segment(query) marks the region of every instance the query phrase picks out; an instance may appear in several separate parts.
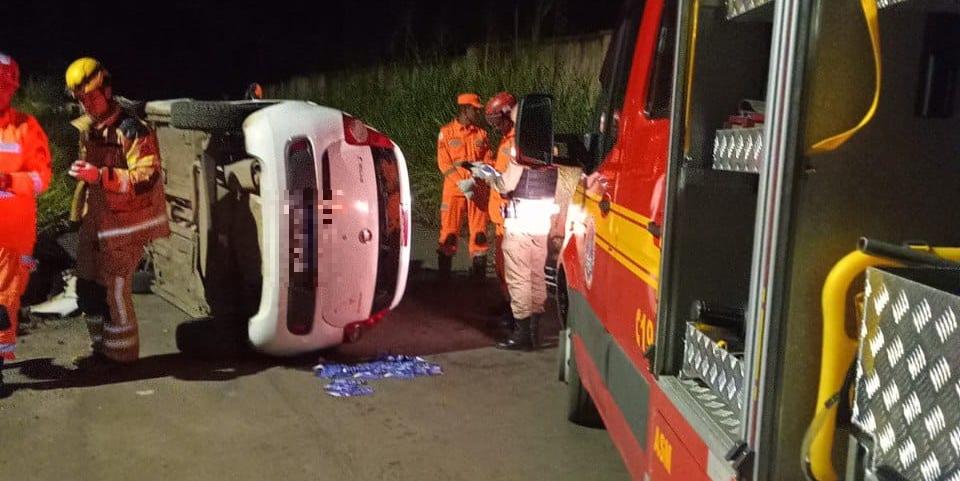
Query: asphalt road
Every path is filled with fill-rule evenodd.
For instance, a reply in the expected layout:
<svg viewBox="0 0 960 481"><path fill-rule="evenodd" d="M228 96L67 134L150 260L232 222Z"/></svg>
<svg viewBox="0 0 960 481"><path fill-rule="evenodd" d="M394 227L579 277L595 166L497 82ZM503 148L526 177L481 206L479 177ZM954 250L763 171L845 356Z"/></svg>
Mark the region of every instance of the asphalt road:
<svg viewBox="0 0 960 481"><path fill-rule="evenodd" d="M281 480L623 480L628 476L606 432L575 426L564 421L565 386L556 380L556 348L530 353L503 352L490 347L496 334L485 313L494 285L476 286L459 277L453 283L436 283L429 272L420 272L412 282L403 305L356 344L295 359L280 360L242 353L202 360L179 352L175 340L176 326L186 320L184 314L154 295L137 296L136 305L141 318L142 360L131 366L103 366L74 361L88 352L85 330L80 320L37 322L21 340L17 361L7 366L5 376L15 390L11 397L0 401L0 479L5 480ZM375 395L365 398L333 398L326 395L311 369L318 359L360 360L384 352L420 354L444 367L444 376L375 382Z"/></svg>

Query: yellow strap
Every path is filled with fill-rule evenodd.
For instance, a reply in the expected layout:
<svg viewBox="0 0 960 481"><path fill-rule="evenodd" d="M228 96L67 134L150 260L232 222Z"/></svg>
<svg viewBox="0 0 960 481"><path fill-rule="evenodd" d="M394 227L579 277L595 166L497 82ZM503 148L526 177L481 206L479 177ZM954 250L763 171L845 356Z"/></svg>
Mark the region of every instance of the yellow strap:
<svg viewBox="0 0 960 481"><path fill-rule="evenodd" d="M86 196L87 184L84 182L77 182L71 201L71 205L69 219L72 222L79 222L85 213L86 209Z"/></svg>
<svg viewBox="0 0 960 481"><path fill-rule="evenodd" d="M691 139L690 122L692 106L692 90L694 75L695 54L697 41L699 9L699 0L694 0L692 6L691 19L692 17L691 31L688 49L688 59L686 85L686 93L684 112L684 136L683 151L685 155L689 154Z"/></svg>
<svg viewBox="0 0 960 481"><path fill-rule="evenodd" d="M873 99L870 107L859 123L851 129L817 142L811 147L810 154L822 153L834 150L847 141L873 119L879 102L881 83L881 60L879 36L878 15L876 0L860 0L869 32L875 68L875 87Z"/></svg>

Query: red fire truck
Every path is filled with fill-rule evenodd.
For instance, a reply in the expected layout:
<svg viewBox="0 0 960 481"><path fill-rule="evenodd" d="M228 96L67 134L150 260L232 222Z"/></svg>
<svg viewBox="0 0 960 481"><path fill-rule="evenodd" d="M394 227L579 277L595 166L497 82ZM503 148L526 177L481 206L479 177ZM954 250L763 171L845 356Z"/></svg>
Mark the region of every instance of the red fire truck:
<svg viewBox="0 0 960 481"><path fill-rule="evenodd" d="M561 378L569 384L569 420L606 427L634 480L960 479L960 384L946 388L960 372L960 338L951 338L960 307L928 302L883 280L884 275L908 276L892 265L953 278L958 249L924 247L960 245L960 131L957 84L960 61L960 4L952 0L641 0L628 2L611 42L600 79L601 90L591 131L585 135L553 134L551 96L529 95L521 103L517 128L519 154L529 162L578 166L584 170L565 216L566 235L556 270L558 308L565 328L561 336ZM939 338L936 345L911 338L922 334ZM893 316L893 324L877 324L883 315ZM939 287L949 297L960 289ZM931 288L935 281L909 284Z"/></svg>

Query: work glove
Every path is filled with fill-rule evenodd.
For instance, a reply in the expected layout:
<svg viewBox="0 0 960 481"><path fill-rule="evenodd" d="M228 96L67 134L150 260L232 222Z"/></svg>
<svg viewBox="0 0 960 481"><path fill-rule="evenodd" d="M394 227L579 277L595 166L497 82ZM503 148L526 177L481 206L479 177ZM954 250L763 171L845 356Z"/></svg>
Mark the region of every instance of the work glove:
<svg viewBox="0 0 960 481"><path fill-rule="evenodd" d="M100 172L97 167L83 160L76 160L71 166L69 173L70 176L75 178L88 184L95 184L100 182Z"/></svg>
<svg viewBox="0 0 960 481"><path fill-rule="evenodd" d="M458 187L468 200L472 199L473 194L473 190L475 186L475 182L473 178L469 178L462 180L458 181L457 185Z"/></svg>
<svg viewBox="0 0 960 481"><path fill-rule="evenodd" d="M474 164L471 168L471 173L474 177L483 181L499 192L502 192L503 188L503 183L501 174L488 164Z"/></svg>

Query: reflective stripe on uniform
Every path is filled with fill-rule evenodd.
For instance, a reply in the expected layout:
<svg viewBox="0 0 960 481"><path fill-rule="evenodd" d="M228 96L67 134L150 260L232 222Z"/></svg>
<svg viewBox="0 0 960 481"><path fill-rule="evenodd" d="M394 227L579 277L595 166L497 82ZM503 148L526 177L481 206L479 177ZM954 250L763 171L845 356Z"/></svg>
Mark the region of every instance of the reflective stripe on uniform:
<svg viewBox="0 0 960 481"><path fill-rule="evenodd" d="M130 183L129 178L129 174L127 175L119 175L120 184L119 187L119 193L128 193L129 191Z"/></svg>
<svg viewBox="0 0 960 481"><path fill-rule="evenodd" d="M115 286L114 291L116 307L120 318L118 321L120 326L127 324L127 318L123 296L123 289L124 281L123 277L115 277Z"/></svg>
<svg viewBox="0 0 960 481"><path fill-rule="evenodd" d="M33 186L34 194L39 195L43 190L43 183L40 174L34 171L28 172L28 176L32 182Z"/></svg>
<svg viewBox="0 0 960 481"><path fill-rule="evenodd" d="M124 349L132 347L136 345L138 341L136 337L129 337L131 338L117 339L107 339L103 341L103 346L108 349Z"/></svg>
<svg viewBox="0 0 960 481"><path fill-rule="evenodd" d="M104 326L104 331L111 334L120 334L132 331L137 327L131 324L126 325L116 326L108 325Z"/></svg>
<svg viewBox="0 0 960 481"><path fill-rule="evenodd" d="M15 344L11 343L9 344L0 344L0 353L10 353L14 352L15 346Z"/></svg>
<svg viewBox="0 0 960 481"><path fill-rule="evenodd" d="M36 268L38 264L37 259L27 255L22 255L20 259L21 264L28 268L32 273Z"/></svg>
<svg viewBox="0 0 960 481"><path fill-rule="evenodd" d="M167 221L166 215L161 215L152 219L133 225L119 228L106 230L98 233L98 238L102 240L103 239L111 238L123 235L127 235L161 225Z"/></svg>

